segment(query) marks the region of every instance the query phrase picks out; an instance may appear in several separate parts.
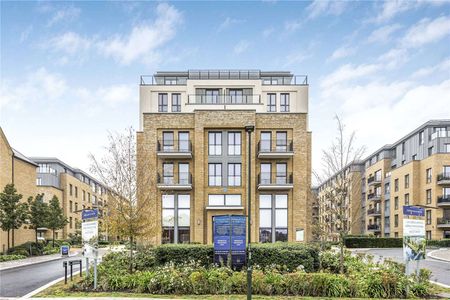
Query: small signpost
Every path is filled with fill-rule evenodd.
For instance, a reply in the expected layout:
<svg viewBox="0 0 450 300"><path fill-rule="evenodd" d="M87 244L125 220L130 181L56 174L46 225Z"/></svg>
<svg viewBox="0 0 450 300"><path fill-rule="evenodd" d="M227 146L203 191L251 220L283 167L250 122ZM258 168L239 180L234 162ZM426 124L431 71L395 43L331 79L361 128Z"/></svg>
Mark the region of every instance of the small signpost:
<svg viewBox="0 0 450 300"><path fill-rule="evenodd" d="M425 224L425 220L422 219L425 215L424 208L420 207L412 206L403 206L403 254L405 262L405 271L406 275L409 275L409 261L417 261L416 271L417 275L419 271L419 264L420 260L425 259L426 251ZM407 285L407 295L409 292L409 288ZM414 219L414 217L419 217L420 219Z"/></svg>
<svg viewBox="0 0 450 300"><path fill-rule="evenodd" d="M62 245L60 248L61 256L68 256L69 254L69 246L67 245Z"/></svg>
<svg viewBox="0 0 450 300"><path fill-rule="evenodd" d="M89 259L93 259L94 263L94 289L98 288L97 287L97 268L98 246L98 209L94 209L90 210L83 210L82 213L82 221L83 219L82 228L83 256L86 258L86 275L88 278L89 270Z"/></svg>
<svg viewBox="0 0 450 300"><path fill-rule="evenodd" d="M239 215L222 215L213 217L213 229L214 251L214 262L218 264L230 264L231 267L240 269L245 265L246 259L246 227L245 223L246 219L245 216Z"/></svg>

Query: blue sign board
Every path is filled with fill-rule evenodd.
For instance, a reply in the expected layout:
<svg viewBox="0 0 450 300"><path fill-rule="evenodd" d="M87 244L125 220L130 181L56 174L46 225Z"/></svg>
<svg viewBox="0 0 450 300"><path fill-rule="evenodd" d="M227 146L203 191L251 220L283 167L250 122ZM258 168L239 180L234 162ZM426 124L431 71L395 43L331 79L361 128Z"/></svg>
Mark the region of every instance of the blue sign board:
<svg viewBox="0 0 450 300"><path fill-rule="evenodd" d="M90 210L82 210L82 218L83 220L88 219L97 219L98 217L98 210L96 209L92 209Z"/></svg>
<svg viewBox="0 0 450 300"><path fill-rule="evenodd" d="M61 255L64 256L68 256L69 254L69 246L65 245L62 245L60 251L61 249Z"/></svg>
<svg viewBox="0 0 450 300"><path fill-rule="evenodd" d="M421 207L413 206L403 206L403 214L406 216L425 216L425 209Z"/></svg>
<svg viewBox="0 0 450 300"><path fill-rule="evenodd" d="M245 222L246 220L245 216L239 215L222 215L222 216L213 216L213 229L214 251L215 262L219 264L226 263L230 256L231 260L231 265L234 267L241 267L245 264L246 256L246 226Z"/></svg>

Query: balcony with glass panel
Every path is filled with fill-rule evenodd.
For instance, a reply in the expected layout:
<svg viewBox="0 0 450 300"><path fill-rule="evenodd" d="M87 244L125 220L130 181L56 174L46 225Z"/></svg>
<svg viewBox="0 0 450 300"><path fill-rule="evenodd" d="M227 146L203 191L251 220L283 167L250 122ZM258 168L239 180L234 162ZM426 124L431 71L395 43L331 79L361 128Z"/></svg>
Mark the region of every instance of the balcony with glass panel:
<svg viewBox="0 0 450 300"><path fill-rule="evenodd" d="M445 195L437 197L437 206L442 207L450 207L450 195Z"/></svg>
<svg viewBox="0 0 450 300"><path fill-rule="evenodd" d="M158 174L157 177L157 187L161 190L192 190L192 177L191 173L187 172L180 172L176 174L172 173L164 174Z"/></svg>
<svg viewBox="0 0 450 300"><path fill-rule="evenodd" d="M210 94L194 94L188 95L188 104L195 104L218 105L239 105L258 104L262 104L261 99L261 95L250 95L244 94L226 95L218 93L212 93Z"/></svg>
<svg viewBox="0 0 450 300"><path fill-rule="evenodd" d="M381 230L381 226L377 224L370 224L367 226L367 230L373 232L380 232Z"/></svg>
<svg viewBox="0 0 450 300"><path fill-rule="evenodd" d="M267 140L262 139L258 143L258 158L265 159L270 159L289 158L294 155L293 142L292 140L283 139Z"/></svg>
<svg viewBox="0 0 450 300"><path fill-rule="evenodd" d="M368 177L368 180L367 181L369 186L374 185L380 185L381 183L381 176L377 176L373 175L375 176Z"/></svg>
<svg viewBox="0 0 450 300"><path fill-rule="evenodd" d="M437 184L442 185L450 185L450 172L443 172L445 173L438 174L437 177Z"/></svg>
<svg viewBox="0 0 450 300"><path fill-rule="evenodd" d="M192 158L192 144L190 140L186 139L187 140L157 140L157 156L161 158L173 158L188 159Z"/></svg>
<svg viewBox="0 0 450 300"><path fill-rule="evenodd" d="M437 227L439 228L446 229L450 229L450 217L446 217L442 218L438 218L437 221Z"/></svg>
<svg viewBox="0 0 450 300"><path fill-rule="evenodd" d="M374 193L370 193L369 195L368 193L367 199L370 201L380 201L381 199L381 194Z"/></svg>
<svg viewBox="0 0 450 300"><path fill-rule="evenodd" d="M262 172L258 174L258 190L289 190L293 188L293 177L292 173L266 172Z"/></svg>
<svg viewBox="0 0 450 300"><path fill-rule="evenodd" d="M377 208L372 208L367 210L367 215L370 216L381 216L381 209Z"/></svg>
<svg viewBox="0 0 450 300"><path fill-rule="evenodd" d="M440 130L435 132L430 135L430 140L433 140L437 138L441 138L450 137L450 131L442 130Z"/></svg>

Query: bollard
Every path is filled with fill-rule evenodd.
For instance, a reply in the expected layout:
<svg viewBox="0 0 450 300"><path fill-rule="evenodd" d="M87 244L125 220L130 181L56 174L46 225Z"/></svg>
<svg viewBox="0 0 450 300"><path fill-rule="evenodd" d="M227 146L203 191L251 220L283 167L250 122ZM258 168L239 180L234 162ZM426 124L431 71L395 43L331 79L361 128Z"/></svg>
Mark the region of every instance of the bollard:
<svg viewBox="0 0 450 300"><path fill-rule="evenodd" d="M70 280L73 281L73 261L70 261L69 265L70 263Z"/></svg>
<svg viewBox="0 0 450 300"><path fill-rule="evenodd" d="M65 284L67 284L67 262L65 262L67 261L63 262L63 266L65 269Z"/></svg>
<svg viewBox="0 0 450 300"><path fill-rule="evenodd" d="M82 270L83 272L82 267L82 261L80 258L79 262L80 266L80 277L82 277Z"/></svg>

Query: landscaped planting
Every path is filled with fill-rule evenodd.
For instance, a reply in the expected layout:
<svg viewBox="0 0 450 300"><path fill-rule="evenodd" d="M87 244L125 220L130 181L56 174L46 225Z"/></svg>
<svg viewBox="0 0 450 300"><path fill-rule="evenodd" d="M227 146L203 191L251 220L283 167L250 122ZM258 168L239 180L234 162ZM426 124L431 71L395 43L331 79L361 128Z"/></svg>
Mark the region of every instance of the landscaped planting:
<svg viewBox="0 0 450 300"><path fill-rule="evenodd" d="M402 298L406 296L406 288L409 283L411 296L423 297L430 293L429 272L422 270L417 278L413 275L409 277L404 276L404 266L394 262L375 263L370 257L345 255L345 274L337 274L339 255L328 250L320 254L322 269L316 270L314 258L309 257L308 250L303 250L287 243L284 247L275 245L254 245L255 255L263 255L262 251L267 251L268 259L256 258L263 266L255 263L253 274L253 293L261 295L276 295L336 297ZM108 254L98 269L98 290L111 292L115 291L157 294L182 294L187 295L200 294L246 294L246 272L233 270L225 266L216 266L205 263L208 252L207 246L195 246L201 249L197 254L196 261L182 262L175 247L182 247L182 252L191 251L186 249L194 246L180 246L171 245L137 251L135 255L134 272L129 272L129 261L128 252ZM73 286L74 290L91 290L93 285L92 276ZM280 257L285 256L294 262L286 266L284 259L276 260L277 250ZM161 259L168 256L178 258L171 262ZM295 261L303 261L308 267L301 264L295 265Z"/></svg>
<svg viewBox="0 0 450 300"><path fill-rule="evenodd" d="M12 255L0 255L0 262L3 262L15 260L26 258L26 256L22 255L18 255L14 254Z"/></svg>

